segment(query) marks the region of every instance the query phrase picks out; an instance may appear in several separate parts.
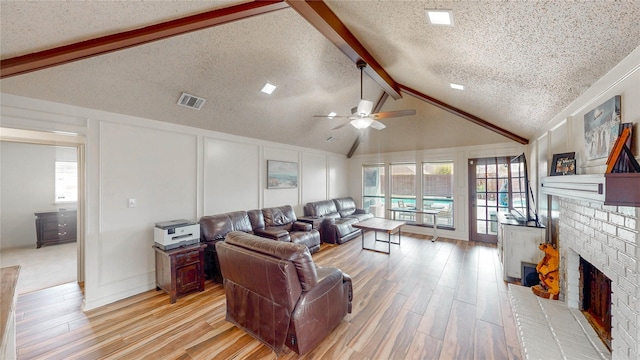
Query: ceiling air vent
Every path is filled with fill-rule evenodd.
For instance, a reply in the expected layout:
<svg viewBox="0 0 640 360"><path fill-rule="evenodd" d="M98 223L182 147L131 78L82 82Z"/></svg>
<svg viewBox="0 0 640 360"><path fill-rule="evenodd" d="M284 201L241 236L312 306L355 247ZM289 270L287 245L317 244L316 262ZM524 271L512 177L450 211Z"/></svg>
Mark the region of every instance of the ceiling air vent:
<svg viewBox="0 0 640 360"><path fill-rule="evenodd" d="M206 100L206 99L194 96L183 92L177 103L178 105L199 110L201 109Z"/></svg>

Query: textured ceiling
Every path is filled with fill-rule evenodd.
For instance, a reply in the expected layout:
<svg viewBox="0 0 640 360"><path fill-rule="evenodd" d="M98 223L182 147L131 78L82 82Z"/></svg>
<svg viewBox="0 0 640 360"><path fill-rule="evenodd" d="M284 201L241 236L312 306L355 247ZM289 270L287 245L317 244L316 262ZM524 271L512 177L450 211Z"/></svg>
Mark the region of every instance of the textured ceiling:
<svg viewBox="0 0 640 360"><path fill-rule="evenodd" d="M346 113L360 100L359 73L352 61L292 9L285 9L116 52L1 80L2 92L160 120L256 138L347 154L359 132L350 126L332 131L341 121L311 118L314 114ZM527 139L640 44L640 1L543 2L443 1L326 1L328 5L396 82L445 102ZM0 1L0 50L4 59L228 6L238 2L206 1L86 1L26 2ZM508 139L405 94L401 100L387 100L382 110L417 109L416 116L385 120L387 130L365 130L366 137L356 153L369 153L411 150L503 142ZM446 8L454 11L455 27L427 26L424 13L425 8ZM200 112L174 105L183 91L208 99ZM364 96L375 101L383 91L365 75ZM266 80L279 86L271 97L258 92ZM450 81L466 85L465 92L449 89ZM337 141L325 142L328 136L337 137Z"/></svg>

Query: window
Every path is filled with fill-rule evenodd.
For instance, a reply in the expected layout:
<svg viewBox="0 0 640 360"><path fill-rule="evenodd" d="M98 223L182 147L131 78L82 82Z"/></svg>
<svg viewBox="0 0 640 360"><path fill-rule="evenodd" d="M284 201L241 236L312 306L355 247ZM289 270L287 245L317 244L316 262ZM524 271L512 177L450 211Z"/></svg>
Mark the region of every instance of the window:
<svg viewBox="0 0 640 360"><path fill-rule="evenodd" d="M416 165L411 163L405 163L403 164L394 164L390 165L391 183L391 207L400 209L405 208L412 209L416 209ZM404 220L415 221L415 213L409 212L398 212L399 219Z"/></svg>
<svg viewBox="0 0 640 360"><path fill-rule="evenodd" d="M438 226L454 226L453 195L453 184L454 180L453 175L453 162L426 162L422 164L423 183L423 188L422 192L423 198L423 209L428 210L439 210L438 221ZM425 224L433 225L433 219L431 215L424 215L423 222Z"/></svg>
<svg viewBox="0 0 640 360"><path fill-rule="evenodd" d="M77 202L78 189L77 186L78 177L77 170L77 162L55 161L55 203L66 202Z"/></svg>
<svg viewBox="0 0 640 360"><path fill-rule="evenodd" d="M363 208L378 217L384 217L385 213L385 186L384 182L385 176L385 169L384 165L363 165Z"/></svg>

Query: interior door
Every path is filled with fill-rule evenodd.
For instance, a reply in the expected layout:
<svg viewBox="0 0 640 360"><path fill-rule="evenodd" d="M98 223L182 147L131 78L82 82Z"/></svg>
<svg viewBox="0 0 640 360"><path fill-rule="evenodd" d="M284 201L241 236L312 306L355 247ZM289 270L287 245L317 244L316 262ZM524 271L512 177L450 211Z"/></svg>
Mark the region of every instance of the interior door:
<svg viewBox="0 0 640 360"><path fill-rule="evenodd" d="M492 157L486 158L470 159L468 167L469 180L470 218L470 240L492 243L497 243L497 234L498 230L497 213L500 209L505 211L508 207L509 181L508 183L509 169L509 157Z"/></svg>

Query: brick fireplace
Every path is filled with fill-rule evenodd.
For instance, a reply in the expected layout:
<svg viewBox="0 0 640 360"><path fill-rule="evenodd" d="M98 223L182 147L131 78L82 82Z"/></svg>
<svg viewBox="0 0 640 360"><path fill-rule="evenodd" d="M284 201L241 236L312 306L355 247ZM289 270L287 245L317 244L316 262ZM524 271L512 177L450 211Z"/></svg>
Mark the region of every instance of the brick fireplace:
<svg viewBox="0 0 640 360"><path fill-rule="evenodd" d="M560 264L561 298L570 308L581 308L580 261L581 257L611 279L611 341L612 359L640 359L640 279L638 275L640 258L640 208L610 206L560 197L560 210L558 240L561 258Z"/></svg>

